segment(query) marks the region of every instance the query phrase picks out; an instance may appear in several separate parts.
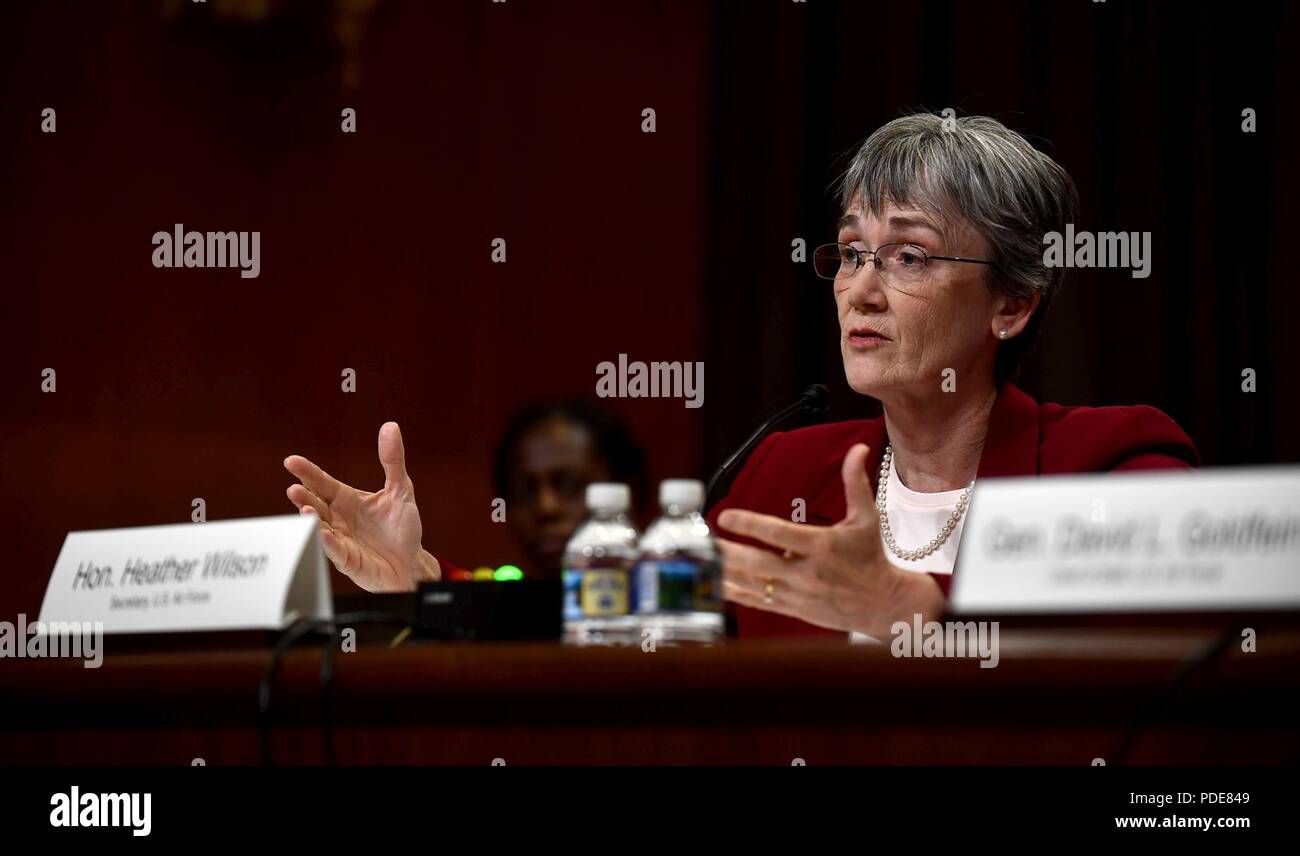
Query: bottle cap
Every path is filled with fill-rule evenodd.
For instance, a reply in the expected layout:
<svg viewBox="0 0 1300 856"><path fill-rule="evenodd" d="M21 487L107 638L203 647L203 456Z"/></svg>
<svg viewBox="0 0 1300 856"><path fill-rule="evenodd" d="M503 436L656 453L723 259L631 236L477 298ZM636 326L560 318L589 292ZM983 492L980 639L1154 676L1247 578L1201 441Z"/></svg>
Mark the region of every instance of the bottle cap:
<svg viewBox="0 0 1300 856"><path fill-rule="evenodd" d="M704 500L704 485L699 480L685 479L671 479L661 482L659 492L660 507L666 510L671 506L677 506L681 512L692 512L701 510Z"/></svg>
<svg viewBox="0 0 1300 856"><path fill-rule="evenodd" d="M586 489L586 504L589 510L611 513L627 511L630 505L630 491L627 485L615 483L590 483Z"/></svg>

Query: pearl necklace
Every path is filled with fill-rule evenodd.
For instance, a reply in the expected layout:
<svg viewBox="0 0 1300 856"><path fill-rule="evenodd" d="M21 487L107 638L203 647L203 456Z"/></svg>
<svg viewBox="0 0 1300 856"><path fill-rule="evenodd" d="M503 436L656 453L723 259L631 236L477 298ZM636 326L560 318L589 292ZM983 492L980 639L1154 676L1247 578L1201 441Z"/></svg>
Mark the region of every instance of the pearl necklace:
<svg viewBox="0 0 1300 856"><path fill-rule="evenodd" d="M963 515L969 503L975 482L973 479L960 495L956 506L943 526L939 534L924 545L916 549L903 549L898 546L891 531L886 508L887 492L887 484L892 463L892 448L888 444L884 449L877 489L876 504L879 514L881 536L889 551L900 559L914 561L927 557L940 548L948 539Z"/></svg>

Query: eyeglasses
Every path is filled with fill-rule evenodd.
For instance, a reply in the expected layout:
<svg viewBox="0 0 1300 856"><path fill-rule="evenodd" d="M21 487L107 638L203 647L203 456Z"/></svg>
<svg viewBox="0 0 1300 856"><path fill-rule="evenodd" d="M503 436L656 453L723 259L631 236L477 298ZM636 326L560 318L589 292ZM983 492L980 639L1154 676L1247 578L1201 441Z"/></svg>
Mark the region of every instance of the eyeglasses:
<svg viewBox="0 0 1300 856"><path fill-rule="evenodd" d="M813 254L813 267L818 276L830 280L848 277L857 273L866 263L866 257L870 256L874 267L886 281L897 284L914 284L924 279L930 262L936 260L995 265L990 261L928 254L924 249L912 244L900 243L882 245L875 250L859 250L849 245L840 243L829 243L817 247Z"/></svg>

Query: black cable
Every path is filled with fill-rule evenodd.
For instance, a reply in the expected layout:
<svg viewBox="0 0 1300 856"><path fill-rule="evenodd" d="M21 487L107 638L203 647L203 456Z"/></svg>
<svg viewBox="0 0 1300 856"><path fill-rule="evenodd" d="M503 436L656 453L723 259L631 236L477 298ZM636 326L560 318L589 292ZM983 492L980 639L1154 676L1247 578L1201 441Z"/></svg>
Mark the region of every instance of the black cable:
<svg viewBox="0 0 1300 856"><path fill-rule="evenodd" d="M1168 708L1190 679L1193 674L1218 658L1230 648L1239 635L1239 627L1229 629L1198 653L1182 661L1161 690L1140 706L1113 753L1114 764L1121 765L1125 763L1141 731L1151 723L1159 713Z"/></svg>
<svg viewBox="0 0 1300 856"><path fill-rule="evenodd" d="M258 698L258 724L262 763L268 767L271 763L269 724L271 693L274 678L278 672L281 661L293 644L316 628L321 619L302 617L292 622L273 648L267 668L259 685Z"/></svg>
<svg viewBox="0 0 1300 856"><path fill-rule="evenodd" d="M262 762L265 767L272 764L270 740L270 716L273 685L283 659L294 644L311 633L319 632L326 633L331 641L340 635L339 624L387 623L410 626L410 619L396 614L376 611L360 611L338 615L332 618L300 618L291 623L273 648L267 668L259 685L258 700L258 722ZM333 659L333 643L323 655L320 677L323 705L332 687ZM323 737L328 740L328 754L333 755L332 732L327 730ZM329 717L323 724L327 726L332 722L332 707L323 715Z"/></svg>
<svg viewBox="0 0 1300 856"><path fill-rule="evenodd" d="M329 627L329 637L322 655L320 670L320 689L321 747L323 763L327 766L337 766L337 758L334 745L332 723L332 687L333 665L335 653L341 642L341 632L336 622Z"/></svg>
<svg viewBox="0 0 1300 856"><path fill-rule="evenodd" d="M341 635L338 624L388 624L399 625L405 629L413 626L411 621L395 614L376 611L361 611L337 616L332 623L329 643L322 657L320 676L321 690L321 722L322 754L325 765L337 766L337 753L333 735L333 689L332 684L334 659Z"/></svg>

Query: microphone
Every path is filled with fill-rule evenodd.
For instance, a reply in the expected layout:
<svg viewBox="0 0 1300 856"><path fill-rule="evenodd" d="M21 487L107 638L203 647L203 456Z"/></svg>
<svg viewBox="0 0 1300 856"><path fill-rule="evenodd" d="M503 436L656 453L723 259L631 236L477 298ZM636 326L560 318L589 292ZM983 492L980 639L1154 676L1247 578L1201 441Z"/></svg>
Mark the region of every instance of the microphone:
<svg viewBox="0 0 1300 856"><path fill-rule="evenodd" d="M709 480L706 490L705 508L711 508L715 501L714 492L719 487L729 487L735 471L745 461L756 446L774 427L793 416L802 413L814 416L824 414L830 407L830 393L825 385L817 383L808 387L798 399L780 410L760 425L746 441L724 461Z"/></svg>

